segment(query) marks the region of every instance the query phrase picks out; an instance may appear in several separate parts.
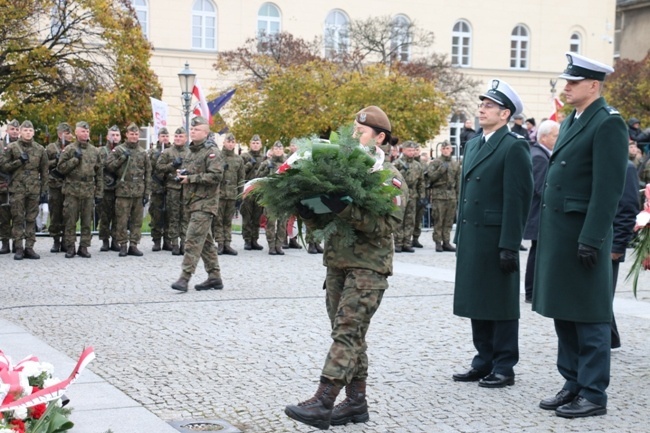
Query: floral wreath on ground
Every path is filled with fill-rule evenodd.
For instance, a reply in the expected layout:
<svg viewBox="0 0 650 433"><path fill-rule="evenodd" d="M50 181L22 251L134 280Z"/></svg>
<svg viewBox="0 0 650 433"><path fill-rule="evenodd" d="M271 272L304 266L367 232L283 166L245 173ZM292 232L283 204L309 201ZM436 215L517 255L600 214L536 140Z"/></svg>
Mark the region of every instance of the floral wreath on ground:
<svg viewBox="0 0 650 433"><path fill-rule="evenodd" d="M644 206L641 212L637 215L636 220L635 229L636 234L634 252L634 261L627 277L633 279L633 291L635 298L637 295L637 285L641 269L650 270L650 183L643 190L645 198Z"/></svg>
<svg viewBox="0 0 650 433"><path fill-rule="evenodd" d="M0 433L59 433L64 432L72 428L74 424L68 420L71 410L65 407L68 401L64 394L68 386L73 383L84 368L95 357L93 347L84 350L70 376L64 380L60 380L54 377L52 364L45 362L40 362L38 358L31 355L14 365L9 357L0 350Z"/></svg>

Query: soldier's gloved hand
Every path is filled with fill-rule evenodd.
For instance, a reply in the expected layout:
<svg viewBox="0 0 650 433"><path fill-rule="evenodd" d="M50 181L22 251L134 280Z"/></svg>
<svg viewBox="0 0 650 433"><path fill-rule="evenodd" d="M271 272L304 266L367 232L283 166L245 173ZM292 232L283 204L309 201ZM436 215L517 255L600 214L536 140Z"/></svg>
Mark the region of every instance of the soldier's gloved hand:
<svg viewBox="0 0 650 433"><path fill-rule="evenodd" d="M228 170L229 166L229 164L228 163L224 163L223 168L224 171Z"/></svg>
<svg viewBox="0 0 650 433"><path fill-rule="evenodd" d="M48 203L48 193L41 193L40 198L40 199L39 203L42 204Z"/></svg>
<svg viewBox="0 0 650 433"><path fill-rule="evenodd" d="M577 255L579 260L586 269L593 269L597 262L597 257L598 251L596 248L582 244L578 244L578 251Z"/></svg>
<svg viewBox="0 0 650 433"><path fill-rule="evenodd" d="M149 201L149 197L148 196L144 196L142 200L143 207L144 206L146 206Z"/></svg>
<svg viewBox="0 0 650 433"><path fill-rule="evenodd" d="M254 166L256 163L256 159L255 157L251 157L250 163L251 162Z"/></svg>
<svg viewBox="0 0 650 433"><path fill-rule="evenodd" d="M501 249L499 253L500 261L499 265L502 272L506 274L511 274L518 270L519 266L518 257L518 252L510 250L505 249Z"/></svg>
<svg viewBox="0 0 650 433"><path fill-rule="evenodd" d="M336 193L338 194L326 195L321 195L320 199L322 203L326 206L333 212L337 214L343 211L347 207L349 203L341 199L347 195L346 193Z"/></svg>
<svg viewBox="0 0 650 433"><path fill-rule="evenodd" d="M20 160L23 165L29 162L29 156L26 152L22 152L19 157Z"/></svg>
<svg viewBox="0 0 650 433"><path fill-rule="evenodd" d="M96 206L100 205L102 201L102 197L95 197L94 199L94 203Z"/></svg>
<svg viewBox="0 0 650 433"><path fill-rule="evenodd" d="M315 217L315 213L307 206L303 205L302 203L298 202L296 205L296 210L299 216L303 219L311 219Z"/></svg>
<svg viewBox="0 0 650 433"><path fill-rule="evenodd" d="M241 208L241 200L239 197L236 201L235 199L235 210L236 208L239 212L239 208Z"/></svg>
<svg viewBox="0 0 650 433"><path fill-rule="evenodd" d="M123 152L123 156L127 158L129 158L131 155L131 151L128 149L124 149Z"/></svg>
<svg viewBox="0 0 650 433"><path fill-rule="evenodd" d="M81 160L82 156L82 153L80 149L78 148L77 148L74 153L74 157L80 160Z"/></svg>
<svg viewBox="0 0 650 433"><path fill-rule="evenodd" d="M182 164L183 160L181 157L177 157L173 160L172 165L175 169L176 168L180 167Z"/></svg>

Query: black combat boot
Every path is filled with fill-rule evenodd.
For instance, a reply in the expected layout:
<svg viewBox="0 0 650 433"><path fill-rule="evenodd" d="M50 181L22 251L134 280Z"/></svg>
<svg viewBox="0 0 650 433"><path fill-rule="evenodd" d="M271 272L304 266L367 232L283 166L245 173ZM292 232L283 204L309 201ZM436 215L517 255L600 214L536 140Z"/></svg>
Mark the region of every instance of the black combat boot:
<svg viewBox="0 0 650 433"><path fill-rule="evenodd" d="M120 252L121 250L121 246L113 239L112 238L111 243L110 249L111 251Z"/></svg>
<svg viewBox="0 0 650 433"><path fill-rule="evenodd" d="M224 286L221 278L215 277L208 277L209 278L205 281L194 286L197 291L208 290L221 290Z"/></svg>
<svg viewBox="0 0 650 433"><path fill-rule="evenodd" d="M231 243L225 243L223 246L223 254L230 255L238 255L238 252L231 247L230 244Z"/></svg>
<svg viewBox="0 0 650 433"><path fill-rule="evenodd" d="M285 236L285 238L282 244L282 248L289 249L287 248L291 248L289 246L289 242L287 238Z"/></svg>
<svg viewBox="0 0 650 433"><path fill-rule="evenodd" d="M3 239L2 241L2 245L0 249L0 255L8 254L10 253L10 249L9 240L7 239Z"/></svg>
<svg viewBox="0 0 650 433"><path fill-rule="evenodd" d="M180 249L179 245L175 244L173 246L172 244L172 249L171 254L175 256L177 256L181 255L180 250Z"/></svg>
<svg viewBox="0 0 650 433"><path fill-rule="evenodd" d="M271 255L276 255L278 254L276 250L275 245L269 244L269 250L268 254Z"/></svg>
<svg viewBox="0 0 650 433"><path fill-rule="evenodd" d="M65 258L74 258L75 254L75 244L73 243L72 245L68 245L66 248L66 251Z"/></svg>
<svg viewBox="0 0 650 433"><path fill-rule="evenodd" d="M257 239L253 239L251 242L251 246L253 250L263 250L263 248L262 246L258 244Z"/></svg>
<svg viewBox="0 0 650 433"><path fill-rule="evenodd" d="M224 247L223 243L218 243L217 246L217 254L219 255L223 255L224 253Z"/></svg>
<svg viewBox="0 0 650 433"><path fill-rule="evenodd" d="M127 243L125 243L120 245L120 251L118 255L120 257L126 257L128 254L128 248Z"/></svg>
<svg viewBox="0 0 650 433"><path fill-rule="evenodd" d="M321 247L319 243L316 243L315 245L317 253L320 254L322 254L324 251L322 247Z"/></svg>
<svg viewBox="0 0 650 433"><path fill-rule="evenodd" d="M455 252L456 250L456 248L446 241L444 241L442 245L443 252L444 251L451 252Z"/></svg>
<svg viewBox="0 0 650 433"><path fill-rule="evenodd" d="M15 260L23 260L24 256L24 250L22 246L15 248L14 259Z"/></svg>
<svg viewBox="0 0 650 433"><path fill-rule="evenodd" d="M344 425L350 422L357 423L366 423L369 419L368 408L366 398L366 382L353 380L350 384L346 385L345 389L346 397L342 402L336 405L333 409L331 417L331 425Z"/></svg>
<svg viewBox="0 0 650 433"><path fill-rule="evenodd" d="M302 247L298 242L296 238L294 237L289 240L288 248L293 249L302 249Z"/></svg>
<svg viewBox="0 0 650 433"><path fill-rule="evenodd" d="M32 247L26 247L24 250L24 258L31 259L36 259L34 260L40 259L40 255L36 253Z"/></svg>
<svg viewBox="0 0 650 433"><path fill-rule="evenodd" d="M103 239L102 242L102 246L100 247L100 251L102 252L106 252L110 250L109 240L107 239Z"/></svg>
<svg viewBox="0 0 650 433"><path fill-rule="evenodd" d="M67 247L66 247L64 239L63 238L61 243L60 250L60 251L65 253L66 251L67 253Z"/></svg>
<svg viewBox="0 0 650 433"><path fill-rule="evenodd" d="M409 245L403 245L401 249L402 252L414 253L415 252L414 248Z"/></svg>
<svg viewBox="0 0 650 433"><path fill-rule="evenodd" d="M324 430L329 429L334 402L341 389L329 380L321 376L321 381L315 395L310 399L295 405L289 405L285 407L285 414L291 418L302 423Z"/></svg>
<svg viewBox="0 0 650 433"><path fill-rule="evenodd" d="M53 245L51 249L50 248L50 252L55 253L56 253L60 252L61 248L61 244L60 237L54 237L53 240Z"/></svg>
<svg viewBox="0 0 650 433"><path fill-rule="evenodd" d="M91 258L91 254L88 252L87 247L83 246L79 246L77 253L77 255L78 255L83 258Z"/></svg>
<svg viewBox="0 0 650 433"><path fill-rule="evenodd" d="M163 241L162 250L165 251L172 251L172 245L169 240L165 240Z"/></svg>
<svg viewBox="0 0 650 433"><path fill-rule="evenodd" d="M250 241L245 241L244 249L249 251L252 250L252 245Z"/></svg>
<svg viewBox="0 0 650 433"><path fill-rule="evenodd" d="M275 250L276 250L277 255L285 255L285 253L282 247L280 246L276 246Z"/></svg>
<svg viewBox="0 0 650 433"><path fill-rule="evenodd" d="M307 252L310 254L317 254L318 252L316 248L316 244L312 243L309 243L308 246Z"/></svg>
<svg viewBox="0 0 650 433"><path fill-rule="evenodd" d="M414 237L412 241L412 247L419 248L423 248L423 245L419 242L419 238L418 237Z"/></svg>
<svg viewBox="0 0 650 433"><path fill-rule="evenodd" d="M436 252L443 252L443 248L441 243L437 242L435 242L435 248Z"/></svg>
<svg viewBox="0 0 650 433"><path fill-rule="evenodd" d="M136 256L143 256L143 253L137 248L137 244L130 244L127 254L129 255Z"/></svg>
<svg viewBox="0 0 650 433"><path fill-rule="evenodd" d="M178 280L171 285L171 288L182 292L187 292L188 290L188 285L189 279L185 278L186 277L181 276Z"/></svg>
<svg viewBox="0 0 650 433"><path fill-rule="evenodd" d="M155 239L154 238L153 243L152 251L155 252L161 251L161 239Z"/></svg>
<svg viewBox="0 0 650 433"><path fill-rule="evenodd" d="M185 251L185 247L184 242L181 242L180 245L180 254L183 255L184 255Z"/></svg>
<svg viewBox="0 0 650 433"><path fill-rule="evenodd" d="M393 250L397 253L401 253L402 251L402 246L400 245L395 245L395 250Z"/></svg>

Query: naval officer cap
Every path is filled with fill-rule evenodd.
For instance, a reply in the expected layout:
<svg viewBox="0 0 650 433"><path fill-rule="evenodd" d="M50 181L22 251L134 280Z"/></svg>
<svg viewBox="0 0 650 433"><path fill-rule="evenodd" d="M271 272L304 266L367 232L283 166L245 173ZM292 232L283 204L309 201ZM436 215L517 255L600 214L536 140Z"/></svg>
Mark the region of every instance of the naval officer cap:
<svg viewBox="0 0 650 433"><path fill-rule="evenodd" d="M591 79L599 81L603 81L607 75L615 71L612 67L573 52L566 52L565 54L568 60L568 65L564 72L558 77L568 80L577 81L587 79Z"/></svg>
<svg viewBox="0 0 650 433"><path fill-rule="evenodd" d="M522 113L523 109L523 104L519 96L512 87L502 80L494 79L489 90L483 94L479 96L479 100L489 99L510 110L512 116L516 116Z"/></svg>

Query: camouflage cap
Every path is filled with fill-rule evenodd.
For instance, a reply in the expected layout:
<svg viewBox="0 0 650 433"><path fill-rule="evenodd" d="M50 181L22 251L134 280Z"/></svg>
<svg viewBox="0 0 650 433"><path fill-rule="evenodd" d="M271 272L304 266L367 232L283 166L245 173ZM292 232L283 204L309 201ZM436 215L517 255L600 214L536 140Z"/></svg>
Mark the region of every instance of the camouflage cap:
<svg viewBox="0 0 650 433"><path fill-rule="evenodd" d="M451 143L447 140L446 140L442 142L441 141L440 146L441 148L450 147L451 147Z"/></svg>
<svg viewBox="0 0 650 433"><path fill-rule="evenodd" d="M129 132L137 132L139 133L140 128L134 123L133 122L129 124L126 129Z"/></svg>
<svg viewBox="0 0 650 433"><path fill-rule="evenodd" d="M191 126L208 125L208 120L201 116L195 116L191 121Z"/></svg>
<svg viewBox="0 0 650 433"><path fill-rule="evenodd" d="M13 127L18 128L20 127L20 124L18 120L16 119L12 119L8 124L8 125Z"/></svg>
<svg viewBox="0 0 650 433"><path fill-rule="evenodd" d="M413 141L409 140L410 141L406 141L400 146L403 148L418 148L420 147L419 144Z"/></svg>
<svg viewBox="0 0 650 433"><path fill-rule="evenodd" d="M187 132L185 128L181 126L182 127L178 127L175 131L175 134L187 134Z"/></svg>
<svg viewBox="0 0 650 433"><path fill-rule="evenodd" d="M385 112L380 108L376 106L370 106L365 108L364 108L357 113L355 120L360 124L383 130L391 133L391 124Z"/></svg>
<svg viewBox="0 0 650 433"><path fill-rule="evenodd" d="M276 148L284 148L284 146L281 141L277 140L278 141L274 142L273 147Z"/></svg>
<svg viewBox="0 0 650 433"><path fill-rule="evenodd" d="M107 130L109 131L113 131L120 132L120 130L118 126L117 125L113 125Z"/></svg>
<svg viewBox="0 0 650 433"><path fill-rule="evenodd" d="M159 137L161 135L169 135L168 129L165 127L163 127L159 129L158 133Z"/></svg>
<svg viewBox="0 0 650 433"><path fill-rule="evenodd" d="M58 124L57 129L57 133L66 132L70 133L71 132L71 128L69 124L65 122L62 122Z"/></svg>
<svg viewBox="0 0 650 433"><path fill-rule="evenodd" d="M25 120L20 126L20 128L29 128L33 129L34 128L32 122L28 120Z"/></svg>
<svg viewBox="0 0 650 433"><path fill-rule="evenodd" d="M90 129L90 127L88 123L84 121L80 121L76 123L76 128Z"/></svg>
<svg viewBox="0 0 650 433"><path fill-rule="evenodd" d="M234 142L236 141L235 137L233 133L228 133L225 137L225 139L223 140L230 142Z"/></svg>
<svg viewBox="0 0 650 433"><path fill-rule="evenodd" d="M255 141L261 141L261 139L259 135L258 134L254 134L251 138L250 142Z"/></svg>

